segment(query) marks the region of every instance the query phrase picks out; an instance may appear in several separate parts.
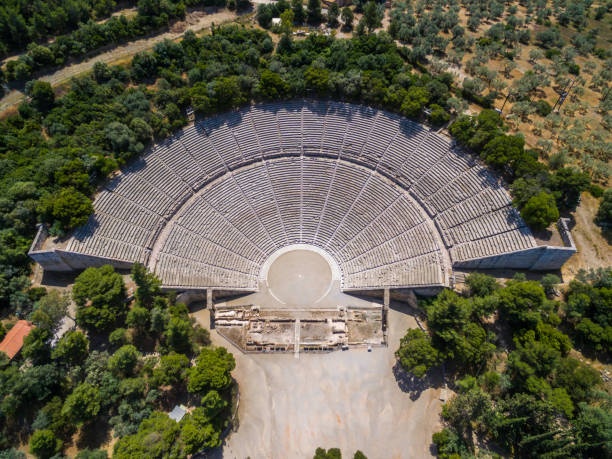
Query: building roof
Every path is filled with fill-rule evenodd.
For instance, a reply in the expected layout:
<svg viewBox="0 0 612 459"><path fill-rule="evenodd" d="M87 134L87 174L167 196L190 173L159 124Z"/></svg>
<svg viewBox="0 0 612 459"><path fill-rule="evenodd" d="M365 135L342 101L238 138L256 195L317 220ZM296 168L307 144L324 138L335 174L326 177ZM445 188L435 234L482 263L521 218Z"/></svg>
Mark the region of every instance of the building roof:
<svg viewBox="0 0 612 459"><path fill-rule="evenodd" d="M22 348L24 339L34 327L32 323L25 320L19 320L7 334L0 344L0 352L6 353L11 360Z"/></svg>
<svg viewBox="0 0 612 459"><path fill-rule="evenodd" d="M182 405L176 405L173 409L169 414L169 417L177 422L180 422L187 412L185 407Z"/></svg>

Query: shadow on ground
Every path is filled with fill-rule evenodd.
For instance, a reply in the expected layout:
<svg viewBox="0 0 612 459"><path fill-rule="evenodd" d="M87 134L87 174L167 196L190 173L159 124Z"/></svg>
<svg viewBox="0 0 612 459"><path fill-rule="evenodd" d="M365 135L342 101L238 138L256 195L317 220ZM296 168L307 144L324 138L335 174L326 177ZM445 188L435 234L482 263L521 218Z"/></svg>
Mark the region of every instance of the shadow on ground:
<svg viewBox="0 0 612 459"><path fill-rule="evenodd" d="M398 361L393 367L393 373L399 387L403 392L408 394L412 401L417 400L425 390L432 388L440 388L443 384L443 379L441 369L431 369L423 378L419 378L410 373L403 370Z"/></svg>

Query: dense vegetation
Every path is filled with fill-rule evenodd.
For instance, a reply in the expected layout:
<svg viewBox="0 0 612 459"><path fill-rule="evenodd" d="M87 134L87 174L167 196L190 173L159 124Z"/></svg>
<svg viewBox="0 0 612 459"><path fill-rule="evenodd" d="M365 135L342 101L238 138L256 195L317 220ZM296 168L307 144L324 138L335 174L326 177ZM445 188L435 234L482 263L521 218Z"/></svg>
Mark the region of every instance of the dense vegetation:
<svg viewBox="0 0 612 459"><path fill-rule="evenodd" d="M33 2L26 0L5 0L0 8L0 56L4 57L11 52L25 48L29 44L43 41L58 35L66 33L78 28L81 24L91 20L98 20L108 17L116 7L116 0L49 0ZM135 1L122 2L130 6L137 3Z"/></svg>
<svg viewBox="0 0 612 459"><path fill-rule="evenodd" d="M56 290L41 294L28 317L36 326L26 338L20 357L9 362L4 354L0 355L0 449L6 449L28 439L30 451L35 457L45 459L56 455L72 442L74 434L78 432L79 450L97 440L96 447L110 438L110 431L118 439L113 456L121 458L146 457L183 457L220 444L223 429L227 427L231 409L233 385L230 373L235 365L233 356L223 348L210 348L208 331L195 324L185 305L176 302L173 295L160 292L160 282L141 265L136 264L131 273L137 287L134 301L128 301L122 276L108 266L87 269L76 278L72 295L77 307L76 316L77 329L65 332L59 340L51 340L67 312L68 298ZM183 403L192 408L179 424L165 414L177 403ZM85 457L105 458L106 452L80 452Z"/></svg>
<svg viewBox="0 0 612 459"><path fill-rule="evenodd" d="M444 430L433 435L433 442L437 445L440 457L467 457L474 453L474 439L482 440L492 448L502 448L516 457L609 457L612 441L612 399L603 389L599 372L571 355L572 346L587 354L605 360L612 354L612 303L608 295L612 269L580 273L565 293L562 301L551 299L559 279L553 275L544 276L541 282L529 281L518 275L502 287L494 278L481 274L472 274L466 279L467 288L463 295L447 290L432 300L423 301L429 331L409 330L396 354L402 367L417 377L424 377L428 370L444 362L453 388L458 394L443 406L442 416L445 422Z"/></svg>
<svg viewBox="0 0 612 459"><path fill-rule="evenodd" d="M15 60L8 61L5 68L5 76L8 81L27 82L36 72L66 64L70 58L80 57L109 45L122 43L169 26L171 22L185 18L186 7L207 6L227 7L242 9L250 5L249 0L141 0L128 2L126 6L137 5L137 14L132 17L114 16L103 22L96 22L92 16L98 16L100 11L109 12L114 5L114 0L93 1L89 0L75 0L71 2L65 2L50 11L45 3L56 2L40 2L41 10L29 11L23 7L25 18L12 11L4 13L8 16L2 21L3 10L0 7L0 34L4 31L8 41L0 44L9 49L13 46L22 47L27 43L27 52ZM37 43L46 37L45 32L52 35L64 32L67 27L74 30L69 34L57 36L51 44ZM94 3L93 9L88 10L89 3ZM69 18L67 25L65 15Z"/></svg>

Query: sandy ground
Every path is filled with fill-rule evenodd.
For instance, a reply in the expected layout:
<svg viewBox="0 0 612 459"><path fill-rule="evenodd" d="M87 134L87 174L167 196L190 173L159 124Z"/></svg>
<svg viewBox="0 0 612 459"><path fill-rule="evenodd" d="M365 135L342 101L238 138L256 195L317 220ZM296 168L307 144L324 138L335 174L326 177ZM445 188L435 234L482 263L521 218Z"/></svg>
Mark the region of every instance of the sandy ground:
<svg viewBox="0 0 612 459"><path fill-rule="evenodd" d="M228 347L236 358L237 366L233 373L240 386L239 428L229 436L222 448L210 456L217 458L311 458L317 446L341 448L344 457L351 457L358 448L370 458L416 458L431 457L431 434L440 429L439 418L441 404L439 396L439 375L424 383L416 384L399 371L397 378L394 372L395 359L393 353L407 328L417 326L413 317L393 308L390 312L390 347L365 350L336 351L328 354L300 354L299 359L289 354L243 354L212 330L213 343ZM204 325L208 324L208 310L201 310L193 315Z"/></svg>
<svg viewBox="0 0 612 459"><path fill-rule="evenodd" d="M267 280L270 289L277 298L281 301L299 306L307 306L317 302L330 288L332 275L330 266L322 256L315 252L308 250L296 250L282 254L272 265L268 273Z"/></svg>
<svg viewBox="0 0 612 459"><path fill-rule="evenodd" d="M586 269L612 266L612 252L609 242L604 235L601 228L594 223L594 219L599 205L599 200L591 196L588 192L582 194L580 204L573 214L576 224L571 230L572 235L578 251L564 266L562 271L564 282L571 280L580 268Z"/></svg>

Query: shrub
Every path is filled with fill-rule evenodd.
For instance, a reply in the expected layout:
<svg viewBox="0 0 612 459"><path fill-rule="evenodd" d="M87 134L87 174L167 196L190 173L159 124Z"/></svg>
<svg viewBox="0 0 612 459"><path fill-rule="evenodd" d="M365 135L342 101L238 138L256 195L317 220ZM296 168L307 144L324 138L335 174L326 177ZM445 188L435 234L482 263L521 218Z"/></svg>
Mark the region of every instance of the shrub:
<svg viewBox="0 0 612 459"><path fill-rule="evenodd" d="M600 203L596 217L596 223L603 225L612 225L612 189L608 189L603 192L602 199Z"/></svg>
<svg viewBox="0 0 612 459"><path fill-rule="evenodd" d="M73 187L60 189L60 191L46 196L41 202L39 207L39 211L42 215L45 222L52 224L52 228L55 232L64 233L79 226L84 225L93 211L93 206L91 200Z"/></svg>
<svg viewBox="0 0 612 459"><path fill-rule="evenodd" d="M539 194L529 199L526 204L520 212L521 216L526 223L536 229L545 229L552 223L559 219L559 212L556 206L555 200L553 196L545 192L540 192Z"/></svg>
<svg viewBox="0 0 612 459"><path fill-rule="evenodd" d="M544 100L538 100L536 103L536 113L541 116L544 117L551 113L552 109L552 108L549 103Z"/></svg>
<svg viewBox="0 0 612 459"><path fill-rule="evenodd" d="M41 430L34 432L29 443L30 453L40 459L47 459L58 453L61 449L62 445L62 441L56 437L51 430Z"/></svg>
<svg viewBox="0 0 612 459"><path fill-rule="evenodd" d="M98 331L108 329L117 321L123 319L125 312L125 304L126 294L125 285L120 274L116 273L111 266L107 265L98 268L89 268L84 271L76 278L72 294L77 307L76 320L78 325L88 329Z"/></svg>
<svg viewBox="0 0 612 459"><path fill-rule="evenodd" d="M596 198L600 198L602 197L604 193L604 189L599 186L595 184L591 184L588 190L591 195Z"/></svg>
<svg viewBox="0 0 612 459"><path fill-rule="evenodd" d="M572 62L568 64L568 72L571 74L575 75L579 75L580 71L580 66L577 64Z"/></svg>
<svg viewBox="0 0 612 459"><path fill-rule="evenodd" d="M108 363L109 369L115 373L122 375L128 375L132 374L141 357L140 353L135 346L129 344L121 347L110 357Z"/></svg>
<svg viewBox="0 0 612 459"><path fill-rule="evenodd" d="M112 347L120 347L130 342L130 338L125 328L118 328L109 334L109 342Z"/></svg>
<svg viewBox="0 0 612 459"><path fill-rule="evenodd" d="M442 356L438 350L432 345L431 338L424 332L419 329L409 329L405 336L401 339L399 348L396 352L396 356L399 360L399 362L403 369L410 372L420 378L424 377L427 371L431 368L438 365L442 362Z"/></svg>
<svg viewBox="0 0 612 459"><path fill-rule="evenodd" d="M436 104L430 105L431 113L429 116L429 120L433 126L440 126L446 123L450 120L450 115L440 106Z"/></svg>

